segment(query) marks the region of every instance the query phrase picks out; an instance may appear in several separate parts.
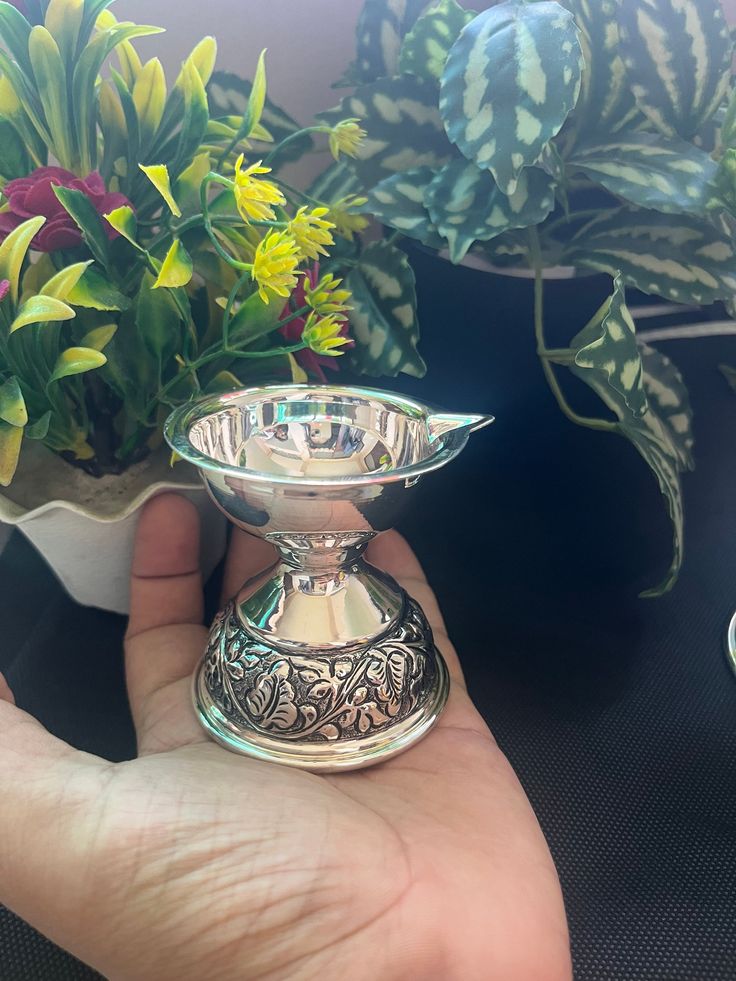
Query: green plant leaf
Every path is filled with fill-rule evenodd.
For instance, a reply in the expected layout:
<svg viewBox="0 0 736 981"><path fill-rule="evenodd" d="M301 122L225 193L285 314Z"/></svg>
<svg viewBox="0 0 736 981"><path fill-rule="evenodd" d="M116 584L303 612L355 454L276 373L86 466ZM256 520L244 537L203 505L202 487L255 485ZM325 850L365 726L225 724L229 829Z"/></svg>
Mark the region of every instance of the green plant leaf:
<svg viewBox="0 0 736 981"><path fill-rule="evenodd" d="M104 354L97 350L80 346L68 348L59 355L48 383L49 385L65 377L80 374L100 367L105 364L107 360Z"/></svg>
<svg viewBox="0 0 736 981"><path fill-rule="evenodd" d="M135 81L132 91L132 96L138 119L141 143L144 150L148 147L155 136L162 119L167 96L166 80L162 64L158 58L152 58L144 65Z"/></svg>
<svg viewBox="0 0 736 981"><path fill-rule="evenodd" d="M705 217L724 204L716 184L718 166L708 154L678 137L664 137L660 134L633 132L613 139L605 138L578 146L568 163L579 170L614 194L636 205L666 213L689 214Z"/></svg>
<svg viewBox="0 0 736 981"><path fill-rule="evenodd" d="M46 28L40 25L33 28L29 37L29 53L38 93L44 110L45 120L53 141L52 151L62 167L69 169L75 165L74 156L65 67L55 40Z"/></svg>
<svg viewBox="0 0 736 981"><path fill-rule="evenodd" d="M345 118L359 118L368 135L357 154L348 164L355 172L363 188L370 188L392 174L421 166L439 167L449 159L453 152L445 134L437 105L437 86L410 75L403 75L392 78L384 78L358 88L354 94L346 97L336 109L320 114L320 118L331 124Z"/></svg>
<svg viewBox="0 0 736 981"><path fill-rule="evenodd" d="M736 393L736 368L725 365L720 365L719 369L731 387Z"/></svg>
<svg viewBox="0 0 736 981"><path fill-rule="evenodd" d="M26 76L31 76L32 70L28 47L29 38L31 31L31 25L28 21L14 5L3 0L0 4L0 34L5 45L19 68Z"/></svg>
<svg viewBox="0 0 736 981"><path fill-rule="evenodd" d="M108 240L102 223L102 219L89 198L84 192L72 188L57 186L53 186L53 191L62 205L78 226L91 253L104 268L109 266Z"/></svg>
<svg viewBox="0 0 736 981"><path fill-rule="evenodd" d="M214 73L207 88L211 117L243 117L246 113L252 90L252 82L231 73L219 71ZM265 127L272 136L272 142L279 143L300 129L301 125L275 103L266 97L261 116L261 125ZM303 138L295 140L279 152L278 161L282 164L298 159L313 146L313 140L306 134ZM267 144L254 138L256 134L252 134L251 141L255 160L270 149Z"/></svg>
<svg viewBox="0 0 736 981"><path fill-rule="evenodd" d="M193 62L189 58L184 64L182 70L182 87L184 102L184 109L175 151L169 167L173 180L189 165L204 139L209 121L209 110L206 91L199 73ZM168 155L164 149L162 159L167 159Z"/></svg>
<svg viewBox="0 0 736 981"><path fill-rule="evenodd" d="M128 309L131 304L130 299L122 293L105 277L93 266L86 270L81 278L72 289L66 298L70 305L104 311L122 311Z"/></svg>
<svg viewBox="0 0 736 981"><path fill-rule="evenodd" d="M136 314L136 323L139 334L149 352L162 363L180 348L181 340L181 318L169 291L153 289L154 277L147 270L142 279L137 301Z"/></svg>
<svg viewBox="0 0 736 981"><path fill-rule="evenodd" d="M487 241L510 230L540 224L555 208L554 180L540 168L528 168L520 174L513 192L508 196L502 192L488 171L481 171L472 161L454 160L444 166L427 188L425 200L432 222L448 243L451 262L460 263L476 240Z"/></svg>
<svg viewBox="0 0 736 981"><path fill-rule="evenodd" d="M24 429L9 424L0 420L0 485L6 487L10 485L17 468L23 436Z"/></svg>
<svg viewBox="0 0 736 981"><path fill-rule="evenodd" d="M534 4L504 3L483 12L467 25L451 49L442 78L440 109L449 138L467 158L474 161L480 169L489 169L504 194L513 193L521 171L538 159L544 147L560 130L577 101L580 92L583 58L578 30L572 14L557 3L544 0Z"/></svg>
<svg viewBox="0 0 736 981"><path fill-rule="evenodd" d="M249 137L256 126L260 123L266 100L267 84L265 66L265 49L260 54L246 108L242 118L242 122L237 132L238 142L243 138Z"/></svg>
<svg viewBox="0 0 736 981"><path fill-rule="evenodd" d="M561 262L614 275L620 270L626 283L648 293L666 298L676 303L708 304L736 293L736 264L734 260L734 246L730 235L716 226L695 217L682 215L676 218L656 212L622 207L606 214L584 226L573 237Z"/></svg>
<svg viewBox="0 0 736 981"><path fill-rule="evenodd" d="M396 72L402 39L427 5L428 0L365 0L356 26L356 62L352 72L355 82L372 82L383 76L391 75Z"/></svg>
<svg viewBox="0 0 736 981"><path fill-rule="evenodd" d="M74 310L65 303L51 296L38 294L26 300L20 307L9 329L10 334L29 324L64 321L74 318L75 314Z"/></svg>
<svg viewBox="0 0 736 981"><path fill-rule="evenodd" d="M191 257L179 239L174 239L161 266L157 278L152 287L154 289L162 287L174 288L186 286L191 280L193 273L193 265Z"/></svg>
<svg viewBox="0 0 736 981"><path fill-rule="evenodd" d="M39 292L45 296L52 297L62 301L66 301L90 265L93 260L70 264L49 279L43 286Z"/></svg>
<svg viewBox="0 0 736 981"><path fill-rule="evenodd" d="M112 339L118 328L118 324L106 324L94 328L85 334L80 342L80 346L86 348L91 348L101 352Z"/></svg>
<svg viewBox="0 0 736 981"><path fill-rule="evenodd" d="M581 95L574 111L575 129L584 135L598 133L610 136L632 128L636 121L642 118L631 91L620 49L617 15L618 11L618 0L561 0L562 4L573 13L579 29L585 64L583 72Z"/></svg>
<svg viewBox="0 0 736 981"><path fill-rule="evenodd" d="M139 163L139 167L159 193L166 203L174 217L181 217L181 212L173 196L172 192L168 167L164 164L152 165L146 166ZM124 209L115 209L118 212Z"/></svg>
<svg viewBox="0 0 736 981"><path fill-rule="evenodd" d="M127 205L123 205L104 215L104 219L121 235L132 245L139 251L144 251L137 241L137 219L131 207Z"/></svg>
<svg viewBox="0 0 736 981"><path fill-rule="evenodd" d="M427 369L417 350L419 327L416 314L416 295L414 274L405 254L386 242L377 242L370 245L363 251L358 264L350 270L345 279L345 286L352 291L352 309L350 314L351 336L355 342L355 347L349 354L351 362L359 374L396 376L401 372L421 378Z"/></svg>
<svg viewBox="0 0 736 981"><path fill-rule="evenodd" d="M33 239L46 220L42 215L27 220L10 232L0 245L0 280L8 280L10 284L10 293L13 303L17 304L19 292L20 276L24 260Z"/></svg>
<svg viewBox="0 0 736 981"><path fill-rule="evenodd" d="M463 9L455 0L439 0L421 15L404 39L399 56L398 69L399 73L408 73L436 84L441 78L450 49L458 37L464 26L476 16L475 12Z"/></svg>
<svg viewBox="0 0 736 981"><path fill-rule="evenodd" d="M52 411L48 410L33 423L25 427L24 431L24 435L28 438L36 440L44 440L48 434L52 417Z"/></svg>
<svg viewBox="0 0 736 981"><path fill-rule="evenodd" d="M279 322L283 308L278 302L263 303L257 291L245 299L231 319L229 327L229 338L231 343L241 346L247 343L251 343L275 330Z"/></svg>
<svg viewBox="0 0 736 981"><path fill-rule="evenodd" d="M18 380L15 376L10 376L0 387L0 420L17 427L24 427L28 421L28 413Z"/></svg>
<svg viewBox="0 0 736 981"><path fill-rule="evenodd" d="M631 442L654 473L666 502L673 529L673 552L671 564L665 579L657 586L642 593L642 597L657 597L670 590L677 579L683 558L683 507L680 473L691 465L692 438L691 431L692 415L686 389L678 372L667 358L645 345L640 345L638 370L630 369L631 374L638 373L647 407L643 413L637 415L630 406L631 398L611 386L607 364L596 367L582 367L572 363L567 366L595 392L618 419L617 431ZM599 329L593 321L572 342L573 353L589 346Z"/></svg>
<svg viewBox="0 0 736 981"><path fill-rule="evenodd" d="M640 109L660 132L667 136L692 137L723 101L728 89L733 53L733 45L720 0L620 0L618 13L622 55L631 87Z"/></svg>
<svg viewBox="0 0 736 981"><path fill-rule="evenodd" d="M636 326L626 305L624 280L620 275L614 279L614 292L572 344L575 351L573 363L580 377L584 377L584 371L590 371L597 377L602 378L624 404L628 413L636 419L648 411L648 403L642 380L643 369L636 337Z"/></svg>
<svg viewBox="0 0 736 981"><path fill-rule="evenodd" d="M0 177L6 182L26 175L33 169L25 142L11 121L7 119L0 119Z"/></svg>
<svg viewBox="0 0 736 981"><path fill-rule="evenodd" d="M407 170L384 179L368 193L368 203L360 210L372 215L385 224L401 232L407 236L433 248L441 249L446 246L431 218L424 201L427 189L438 173L430 167L426 166Z"/></svg>

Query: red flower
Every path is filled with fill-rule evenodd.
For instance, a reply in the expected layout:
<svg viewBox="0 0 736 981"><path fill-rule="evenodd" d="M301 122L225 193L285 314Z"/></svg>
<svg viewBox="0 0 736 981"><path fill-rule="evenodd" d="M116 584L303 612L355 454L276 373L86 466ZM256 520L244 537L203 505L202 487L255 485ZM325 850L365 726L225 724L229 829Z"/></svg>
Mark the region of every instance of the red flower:
<svg viewBox="0 0 736 981"><path fill-rule="evenodd" d="M0 213L0 239L4 239L11 231L30 218L42 215L48 219L33 240L31 247L36 250L46 252L76 247L83 241L81 232L75 222L63 207L53 191L53 185L77 189L86 194L100 215L130 203L123 194L107 191L99 173L93 172L83 179L61 167L39 167L26 177L10 181L2 192L8 202L8 210ZM119 234L103 219L106 234L111 240Z"/></svg>
<svg viewBox="0 0 736 981"><path fill-rule="evenodd" d="M306 348L294 354L298 363L307 373L316 377L322 382L326 382L326 377L322 367L327 367L334 371L339 371L338 358L318 354ZM314 263L312 267L300 275L297 286L292 293L290 299L281 314L281 319L289 316L292 311L291 300L295 301L293 305L297 310L306 305L305 286L307 282L311 288L315 287L319 280L319 263ZM285 324L280 328L280 332L289 345L300 342L306 322L306 317L298 317ZM348 336L349 324L345 319L340 336Z"/></svg>

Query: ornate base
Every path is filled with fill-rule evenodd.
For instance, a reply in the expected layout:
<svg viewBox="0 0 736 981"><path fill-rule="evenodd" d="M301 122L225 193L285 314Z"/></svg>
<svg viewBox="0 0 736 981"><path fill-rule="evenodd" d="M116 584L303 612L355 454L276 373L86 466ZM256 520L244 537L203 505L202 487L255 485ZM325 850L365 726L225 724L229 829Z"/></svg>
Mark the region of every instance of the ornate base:
<svg viewBox="0 0 736 981"><path fill-rule="evenodd" d="M246 632L232 602L218 615L212 627L208 648L194 681L194 702L200 721L211 737L228 749L266 761L290 765L317 772L336 772L375 764L401 752L425 735L438 719L450 692L447 667L434 645L431 629L417 603L407 595L400 620L389 632L369 646L323 655L318 652L284 653L267 646Z"/></svg>

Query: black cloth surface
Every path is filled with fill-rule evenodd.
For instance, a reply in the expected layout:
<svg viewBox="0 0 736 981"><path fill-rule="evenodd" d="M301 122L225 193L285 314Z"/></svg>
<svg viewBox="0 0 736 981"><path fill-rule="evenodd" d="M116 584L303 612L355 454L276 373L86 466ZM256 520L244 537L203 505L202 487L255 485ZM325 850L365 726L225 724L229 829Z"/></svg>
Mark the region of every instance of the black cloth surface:
<svg viewBox="0 0 736 981"><path fill-rule="evenodd" d="M736 683L722 650L726 625L736 606L736 398L716 370L721 361L736 365L736 337L661 344L687 377L695 412L697 470L684 478L688 525L685 569L675 590L659 601L636 598L667 569L670 531L656 484L634 450L622 439L578 429L562 418L541 378L529 325L530 284L494 279L463 269L450 271L429 257L416 256L429 374L423 381L381 382L451 408L495 412L497 425L476 436L457 463L426 480L422 497L401 525L426 567L464 662L472 695L519 775L543 826L559 869L569 917L577 981L734 981L736 970ZM124 694L121 646L123 619L98 611L81 609L68 599L26 540L16 534L0 559L0 663L21 705L72 744L114 760L130 758L135 746ZM7 912L0 912L0 981L76 981L97 977ZM600 282L552 285L547 289L551 339L570 337L598 305ZM581 405L588 398L582 390L572 392Z"/></svg>

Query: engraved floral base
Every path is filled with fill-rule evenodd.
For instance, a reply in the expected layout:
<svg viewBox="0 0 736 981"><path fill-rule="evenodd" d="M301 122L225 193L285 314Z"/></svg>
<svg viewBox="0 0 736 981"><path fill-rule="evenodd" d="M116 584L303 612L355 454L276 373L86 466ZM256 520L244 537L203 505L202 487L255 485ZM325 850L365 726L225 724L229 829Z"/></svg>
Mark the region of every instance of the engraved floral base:
<svg viewBox="0 0 736 981"><path fill-rule="evenodd" d="M247 635L231 602L218 616L212 626L202 671L203 684L223 715L234 725L285 740L312 742L366 738L400 723L424 704L434 690L438 670L432 631L420 607L407 595L403 615L394 629L367 649L330 655L306 656L280 653Z"/></svg>

